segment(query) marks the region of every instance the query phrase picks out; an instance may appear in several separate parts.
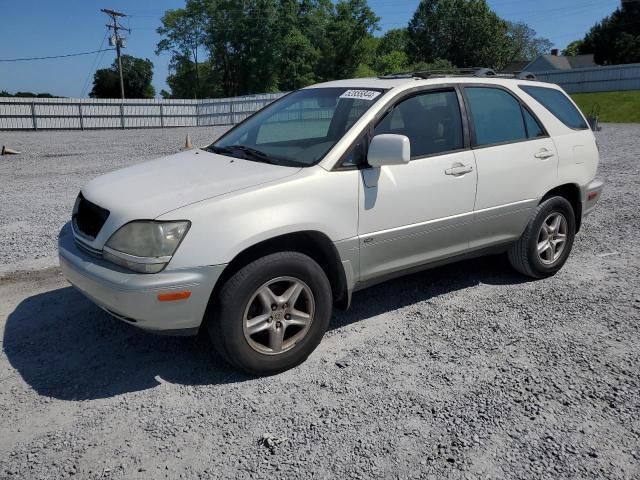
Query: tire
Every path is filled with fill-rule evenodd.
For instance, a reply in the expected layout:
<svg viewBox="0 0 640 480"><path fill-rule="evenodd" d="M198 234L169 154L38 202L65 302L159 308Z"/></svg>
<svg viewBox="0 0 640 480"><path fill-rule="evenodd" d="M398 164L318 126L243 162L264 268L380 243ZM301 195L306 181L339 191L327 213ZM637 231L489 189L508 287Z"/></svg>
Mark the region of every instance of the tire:
<svg viewBox="0 0 640 480"><path fill-rule="evenodd" d="M221 288L207 323L208 332L215 349L223 359L235 367L254 375L271 375L290 369L302 363L319 344L330 322L333 302L331 286L322 268L311 257L295 252L281 252L268 255L251 262L233 274ZM292 306L286 302L286 298L293 299Z"/></svg>
<svg viewBox="0 0 640 480"><path fill-rule="evenodd" d="M576 232L576 223L574 210L569 202L563 197L556 196L547 199L538 206L521 237L508 251L508 258L513 268L524 275L538 279L551 276L561 269L571 252ZM558 232L552 232L558 218ZM541 253L537 252L539 246L544 249ZM564 242L560 241L564 234Z"/></svg>

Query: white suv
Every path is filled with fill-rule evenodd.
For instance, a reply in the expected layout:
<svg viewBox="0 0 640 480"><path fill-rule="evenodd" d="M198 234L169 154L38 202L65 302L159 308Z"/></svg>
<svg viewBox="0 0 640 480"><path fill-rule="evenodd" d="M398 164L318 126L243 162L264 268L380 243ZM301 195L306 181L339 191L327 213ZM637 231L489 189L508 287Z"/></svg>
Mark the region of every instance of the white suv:
<svg viewBox="0 0 640 480"><path fill-rule="evenodd" d="M353 291L404 273L483 254L505 252L516 270L535 279L555 274L566 261L583 217L596 205L603 183L595 179L599 155L592 131L572 100L556 85L513 78L466 76L401 75L380 78L337 81L307 87L283 97L231 129L213 144L97 177L82 189L74 208L72 222L61 232L59 244L60 263L65 277L98 305L121 320L158 333L193 334L205 326L218 353L231 364L254 374L272 374L298 365L317 347L329 323L333 306L348 308Z"/></svg>

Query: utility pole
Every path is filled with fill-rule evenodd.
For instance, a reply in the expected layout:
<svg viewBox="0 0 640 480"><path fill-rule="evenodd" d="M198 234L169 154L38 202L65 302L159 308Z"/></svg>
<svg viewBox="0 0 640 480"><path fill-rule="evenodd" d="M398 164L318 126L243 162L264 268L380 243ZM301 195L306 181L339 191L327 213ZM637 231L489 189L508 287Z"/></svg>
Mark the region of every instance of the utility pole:
<svg viewBox="0 0 640 480"><path fill-rule="evenodd" d="M112 24L107 24L106 27L114 31L114 37L110 40L110 44L115 45L116 49L117 58L120 81L121 99L125 98L122 66L121 57L121 50L125 45L124 40L126 39L119 35L119 30L123 30L130 33L130 30L118 24L118 18L127 16L126 14L109 9L101 9L101 11L111 17Z"/></svg>

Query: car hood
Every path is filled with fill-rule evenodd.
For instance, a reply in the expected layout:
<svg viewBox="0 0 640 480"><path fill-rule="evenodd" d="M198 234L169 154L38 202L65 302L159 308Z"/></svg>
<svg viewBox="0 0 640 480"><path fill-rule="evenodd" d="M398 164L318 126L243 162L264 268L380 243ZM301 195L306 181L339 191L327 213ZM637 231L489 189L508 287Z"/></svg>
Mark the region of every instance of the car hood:
<svg viewBox="0 0 640 480"><path fill-rule="evenodd" d="M123 223L135 219L152 219L172 210L207 199L281 179L299 172L301 168L279 166L214 154L200 149L194 149L118 170L98 177L87 184L82 190L84 196L92 202L111 211L110 222Z"/></svg>

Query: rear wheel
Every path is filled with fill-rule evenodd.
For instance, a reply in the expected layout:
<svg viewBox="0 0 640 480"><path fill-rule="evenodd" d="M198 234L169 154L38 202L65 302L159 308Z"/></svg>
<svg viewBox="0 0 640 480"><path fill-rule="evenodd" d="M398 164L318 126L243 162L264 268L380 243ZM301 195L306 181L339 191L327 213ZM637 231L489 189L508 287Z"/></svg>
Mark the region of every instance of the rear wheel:
<svg viewBox="0 0 640 480"><path fill-rule="evenodd" d="M572 248L576 231L575 215L571 204L563 197L551 197L540 204L528 224L522 236L509 250L508 255L511 265L521 273L534 278L544 278L552 275L562 268L568 257Z"/></svg>
<svg viewBox="0 0 640 480"><path fill-rule="evenodd" d="M320 342L329 324L332 308L332 296L329 282L322 268L311 257L295 252L282 252L266 256L247 265L230 277L222 287L211 316L207 324L210 337L216 349L229 363L252 374L265 375L277 373L293 367L304 361Z"/></svg>

